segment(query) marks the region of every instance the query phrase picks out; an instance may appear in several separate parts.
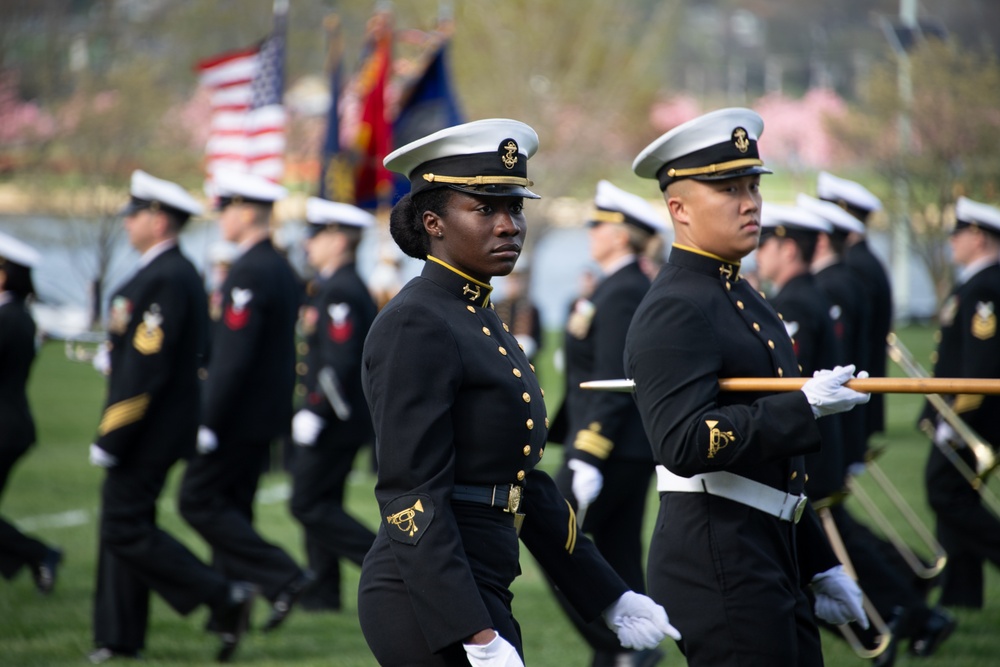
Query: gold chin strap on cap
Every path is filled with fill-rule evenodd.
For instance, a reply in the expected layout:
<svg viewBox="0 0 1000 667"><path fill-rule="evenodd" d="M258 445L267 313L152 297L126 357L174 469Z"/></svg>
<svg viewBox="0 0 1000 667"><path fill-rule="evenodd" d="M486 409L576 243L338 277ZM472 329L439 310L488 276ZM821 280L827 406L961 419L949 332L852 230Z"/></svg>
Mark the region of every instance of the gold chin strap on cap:
<svg viewBox="0 0 1000 667"><path fill-rule="evenodd" d="M625 216L623 213L619 212L596 209L591 213L591 220L602 223L620 224L625 222Z"/></svg>
<svg viewBox="0 0 1000 667"><path fill-rule="evenodd" d="M763 166L763 160L752 158L747 158L693 168L683 169L669 169L666 175L672 178L686 177L700 175L722 173L728 171L754 166Z"/></svg>
<svg viewBox="0 0 1000 667"><path fill-rule="evenodd" d="M510 176L488 176L458 177L438 175L431 173L422 174L422 178L428 182L471 186L504 184L502 185L518 185L528 187L535 185L530 179Z"/></svg>

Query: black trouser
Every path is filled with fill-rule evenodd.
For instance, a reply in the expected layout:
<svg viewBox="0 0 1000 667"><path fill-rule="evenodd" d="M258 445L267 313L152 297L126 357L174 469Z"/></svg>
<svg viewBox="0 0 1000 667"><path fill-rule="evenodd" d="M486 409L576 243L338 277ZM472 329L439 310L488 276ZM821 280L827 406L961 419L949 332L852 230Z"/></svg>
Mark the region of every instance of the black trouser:
<svg viewBox="0 0 1000 667"><path fill-rule="evenodd" d="M983 565L987 559L1000 568L1000 519L983 505L980 495L938 449L933 446L925 468L925 482L928 501L936 516L938 540L948 554L948 560L942 575L942 587L939 605L981 608L984 602ZM955 451L971 468L975 470L975 458L969 448Z"/></svg>
<svg viewBox="0 0 1000 667"><path fill-rule="evenodd" d="M9 580L15 576L23 566L36 564L47 554L47 546L38 540L23 534L12 524L0 517L0 575ZM17 448L0 448L0 496L4 491L9 474L16 463L28 450L26 446Z"/></svg>
<svg viewBox="0 0 1000 667"><path fill-rule="evenodd" d="M360 566L375 539L375 534L347 512L344 507L345 487L357 453L364 443L337 443L328 434L323 434L314 446L297 448L292 465L294 485L291 501L291 512L304 527L310 567L317 577L311 589L322 590L326 587L336 585L323 602L339 605L339 560L343 557ZM330 598L337 591L336 600Z"/></svg>
<svg viewBox="0 0 1000 667"><path fill-rule="evenodd" d="M650 546L647 570L650 596L665 608L672 623L683 637L679 645L690 667L820 667L823 663L820 639L812 607L800 583L795 525L741 504L704 493L661 493L659 513Z"/></svg>
<svg viewBox="0 0 1000 667"><path fill-rule="evenodd" d="M643 558L642 531L650 483L655 469L653 462L621 461L609 460L602 471L604 479L601 492L593 504L586 510L582 531L588 533L604 558L633 591L644 594L646 590ZM553 586L555 597L573 624L595 652L619 652L623 650L615 632L608 627L602 618L586 623L559 590ZM561 493L576 507L576 501L572 491L573 471L564 463L554 478Z"/></svg>
<svg viewBox="0 0 1000 667"><path fill-rule="evenodd" d="M182 482L179 504L181 516L213 547L213 565L231 579L256 583L263 595L272 600L301 573L301 569L285 551L262 538L253 528L253 502L259 481L262 457L267 455L269 442L230 442L220 439L219 448L210 454L197 456L189 463Z"/></svg>
<svg viewBox="0 0 1000 667"><path fill-rule="evenodd" d="M182 544L156 525L156 504L172 463L161 461L128 461L107 471L102 490L97 580L94 605L94 641L96 646L125 651L136 651L144 647L148 616L149 591L153 590L180 614L187 614L203 603L215 607L228 597L228 582L223 575L202 562Z"/></svg>

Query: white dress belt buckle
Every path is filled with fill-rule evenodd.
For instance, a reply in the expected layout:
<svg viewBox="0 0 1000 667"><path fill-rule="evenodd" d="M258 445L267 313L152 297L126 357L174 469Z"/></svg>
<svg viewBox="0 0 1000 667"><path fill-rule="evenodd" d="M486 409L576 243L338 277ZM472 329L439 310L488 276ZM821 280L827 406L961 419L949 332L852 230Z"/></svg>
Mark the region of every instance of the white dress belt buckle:
<svg viewBox="0 0 1000 667"><path fill-rule="evenodd" d="M808 499L804 494L796 495L787 493L753 480L724 471L697 474L689 478L678 476L658 464L657 469L657 491L699 493L705 493L725 498L751 507L784 521L798 523L802 516L808 503Z"/></svg>

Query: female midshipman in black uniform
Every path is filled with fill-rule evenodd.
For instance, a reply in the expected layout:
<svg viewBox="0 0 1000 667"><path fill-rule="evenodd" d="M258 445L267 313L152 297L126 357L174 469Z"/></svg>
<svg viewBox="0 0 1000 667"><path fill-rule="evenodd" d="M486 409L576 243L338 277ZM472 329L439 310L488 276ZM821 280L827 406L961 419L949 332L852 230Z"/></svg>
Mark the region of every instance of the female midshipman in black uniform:
<svg viewBox="0 0 1000 667"><path fill-rule="evenodd" d="M546 409L535 373L513 335L492 310L490 278L512 271L526 235L523 198L539 198L527 188L526 163L538 146L533 129L515 120L491 119L448 128L400 148L385 159L386 168L409 176L412 191L394 206L389 230L404 253L427 261L421 275L408 283L379 313L365 343L362 371L364 390L373 416L378 464L376 495L382 517L376 541L365 559L359 589L359 615L365 638L382 665L522 665L520 629L512 614L510 585L520 571L518 536L585 619L603 615L625 646L652 647L673 631L662 608L628 588L585 537L576 535L576 517L547 474L534 469L542 457L547 428Z"/></svg>

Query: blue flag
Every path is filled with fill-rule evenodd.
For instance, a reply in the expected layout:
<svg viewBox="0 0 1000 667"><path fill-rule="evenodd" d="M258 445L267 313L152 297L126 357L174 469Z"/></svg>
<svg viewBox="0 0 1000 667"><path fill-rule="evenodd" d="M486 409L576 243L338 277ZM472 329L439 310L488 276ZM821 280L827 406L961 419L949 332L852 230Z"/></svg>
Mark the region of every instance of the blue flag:
<svg viewBox="0 0 1000 667"><path fill-rule="evenodd" d="M321 156L321 170L318 191L318 196L329 200L353 204L355 200L354 173L353 159L350 153L342 148L339 134L340 130L339 107L342 88L342 47L338 23L332 33L330 53L330 105L328 113L327 128Z"/></svg>
<svg viewBox="0 0 1000 667"><path fill-rule="evenodd" d="M436 131L463 123L463 116L451 88L449 72L447 64L447 48L449 43L446 38L432 53L424 70L404 93L404 98L397 116L393 124L393 148L397 148ZM396 174L394 202L409 191L409 182L404 176Z"/></svg>

